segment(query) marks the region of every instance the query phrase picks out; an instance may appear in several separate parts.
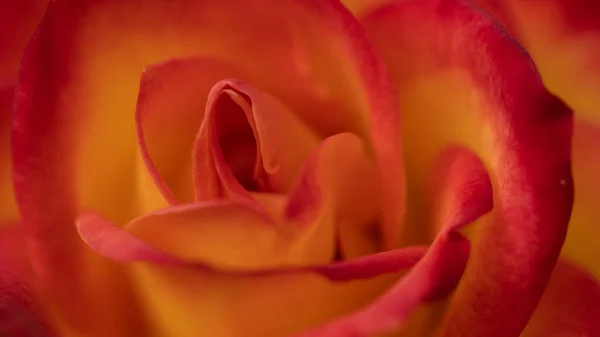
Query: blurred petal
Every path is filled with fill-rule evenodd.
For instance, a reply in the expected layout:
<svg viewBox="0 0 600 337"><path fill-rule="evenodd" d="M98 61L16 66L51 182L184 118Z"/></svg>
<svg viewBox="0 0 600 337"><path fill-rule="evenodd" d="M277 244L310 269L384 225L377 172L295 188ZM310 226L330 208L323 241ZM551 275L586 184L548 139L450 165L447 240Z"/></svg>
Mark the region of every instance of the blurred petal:
<svg viewBox="0 0 600 337"><path fill-rule="evenodd" d="M0 335L7 337L46 337L57 336L48 325L38 299L34 298L35 294L29 283L31 279L31 271L28 266L23 243L24 239L20 226L13 224L0 229Z"/></svg>
<svg viewBox="0 0 600 337"><path fill-rule="evenodd" d="M600 325L597 320L600 315L600 283L590 275L572 263L562 260L556 266L549 283L539 304L533 316L521 336L526 337L541 337L596 336L600 335Z"/></svg>
<svg viewBox="0 0 600 337"><path fill-rule="evenodd" d="M0 226L9 223L18 219L18 213L14 196L12 180L12 170L10 154L10 131L12 111L14 96L14 86L8 83L3 85L0 81Z"/></svg>
<svg viewBox="0 0 600 337"><path fill-rule="evenodd" d="M17 200L30 234L33 268L66 308L69 302L74 316L95 317L86 313L87 307L120 309L105 312L106 316L135 313L135 301L93 293L95 301L79 301L87 291L82 285L87 282L106 282L100 274L108 267L86 262L87 256L74 227L76 215L82 210L97 211L115 223L122 224L139 215L139 189L135 188L137 166L141 163L137 148L134 116L140 73L144 67L167 59L197 55L225 60L247 72L252 84L276 96L323 136L352 130L366 139L368 149L374 153L384 181L385 229L383 237L392 242L395 235L385 235L396 228L403 212L403 176L395 99L390 94L390 83L382 64L372 51L354 18L335 1L281 1L269 7L259 0L230 2L214 1L95 1L57 0L51 2L45 18L24 57L17 97L12 139ZM114 275L110 282L104 284L104 290L114 286L120 277ZM99 305L103 301L128 302L122 305ZM83 319L71 319L71 323L82 322Z"/></svg>
<svg viewBox="0 0 600 337"><path fill-rule="evenodd" d="M573 173L576 186L575 193L575 203L565 244L562 251L562 255L582 266L600 280L600 264L597 257L600 256L600 248L597 243L600 239L600 215L598 211L598 199L597 194L600 189L600 156L598 152L600 148L600 125L580 120L576 120L574 124L573 153Z"/></svg>
<svg viewBox="0 0 600 337"><path fill-rule="evenodd" d="M17 76L17 74L22 55L27 43L43 16L48 0L22 0L18 1L10 0L0 0L0 86L4 85L3 81L8 80L14 80Z"/></svg>
<svg viewBox="0 0 600 337"><path fill-rule="evenodd" d="M491 223L478 226L471 259L455 295L440 333L444 336L515 336L523 329L541 296L556 261L565 236L573 199L573 188L570 169L571 112L565 105L546 91L528 55L485 14L458 0L426 0L422 1L399 1L374 11L362 19L365 29L381 52L398 86L403 110L404 144L406 148L409 196L414 190L417 200L409 201L409 210L422 211L425 207L418 189L423 180L422 172L433 163L436 154L449 144L458 143L473 149L482 159L489 171L494 189L494 211L490 217Z"/></svg>
<svg viewBox="0 0 600 337"><path fill-rule="evenodd" d="M442 226L437 238L423 259L389 291L375 302L359 311L336 320L316 329L298 335L307 337L326 336L347 336L366 337L401 328L411 312L424 302L436 300L449 294L460 280L469 255L469 243L457 230L463 226L470 223L492 209L492 192L490 180L480 160L470 151L457 148L444 152L434 175L440 177L439 182L434 188L445 202L439 203L436 209Z"/></svg>
<svg viewBox="0 0 600 337"><path fill-rule="evenodd" d="M479 4L497 18L519 41L532 56L548 89L563 99L581 115L592 119L596 122L600 122L600 97L597 93L600 89L600 19L600 3L593 0L557 0L535 1L505 0L476 0Z"/></svg>
<svg viewBox="0 0 600 337"><path fill-rule="evenodd" d="M319 142L319 138L283 104L273 97L254 88L239 80L228 79L218 82L209 93L206 113L194 145L193 154L193 169L195 196L198 201L219 198L223 193L225 197L249 199L249 191L255 190L264 192L283 193L288 192L301 166Z"/></svg>

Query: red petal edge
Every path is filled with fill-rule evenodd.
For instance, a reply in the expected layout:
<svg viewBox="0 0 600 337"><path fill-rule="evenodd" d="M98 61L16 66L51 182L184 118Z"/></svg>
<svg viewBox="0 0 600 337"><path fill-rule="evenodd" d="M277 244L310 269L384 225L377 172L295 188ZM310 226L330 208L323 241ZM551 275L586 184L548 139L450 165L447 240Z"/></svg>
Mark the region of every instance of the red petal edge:
<svg viewBox="0 0 600 337"><path fill-rule="evenodd" d="M493 136L485 144L486 150L482 155L488 163L495 187L495 208L491 224L482 227L469 264L440 332L442 336L517 336L524 328L540 298L556 262L565 237L573 202L573 187L571 171L570 150L572 131L572 111L545 89L529 55L486 14L461 0L425 0L420 1L398 1L382 7L364 17L363 25L370 35L381 37L381 44L414 44L417 48L424 46L423 53L429 53L436 66L464 69L490 104L491 109L482 112ZM410 28L420 31L418 38L400 34ZM387 55L388 61L397 55Z"/></svg>

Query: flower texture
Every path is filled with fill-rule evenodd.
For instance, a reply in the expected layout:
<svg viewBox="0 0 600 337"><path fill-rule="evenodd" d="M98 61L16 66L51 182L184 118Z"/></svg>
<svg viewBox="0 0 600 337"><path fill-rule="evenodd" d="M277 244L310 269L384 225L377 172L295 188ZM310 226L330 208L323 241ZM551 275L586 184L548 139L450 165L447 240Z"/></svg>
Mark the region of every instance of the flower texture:
<svg viewBox="0 0 600 337"><path fill-rule="evenodd" d="M600 292L594 279L576 264L558 259L566 235L573 202L571 167L572 110L547 90L528 54L487 12L463 0L414 0L340 4L337 0L131 0L53 0L22 58L11 128L12 178L20 217L18 226L5 228L0 259L8 274L24 275L0 294L0 317L10 326L25 316L35 331L9 332L8 336L232 336L363 337L387 334L402 336L520 336L551 336L562 332L594 335ZM20 306L9 302L17 293Z"/></svg>

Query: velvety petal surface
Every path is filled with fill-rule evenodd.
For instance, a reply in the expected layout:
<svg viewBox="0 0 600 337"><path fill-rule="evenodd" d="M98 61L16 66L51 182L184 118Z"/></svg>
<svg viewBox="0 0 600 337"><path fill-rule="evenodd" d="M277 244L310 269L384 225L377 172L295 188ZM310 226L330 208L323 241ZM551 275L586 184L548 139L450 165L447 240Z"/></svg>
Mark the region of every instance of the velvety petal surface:
<svg viewBox="0 0 600 337"><path fill-rule="evenodd" d="M600 283L590 274L568 260L561 260L555 268L547 288L533 316L521 336L526 337L558 337L595 336L600 334L600 325L597 320L600 315Z"/></svg>
<svg viewBox="0 0 600 337"><path fill-rule="evenodd" d="M122 282L120 273L99 264L80 241L74 226L77 215L83 210L98 212L116 224L122 224L146 211L155 200L156 191L141 189L133 185L142 182L151 186L152 177L137 177L143 159L138 153L134 113L140 75L144 67L167 59L197 55L226 61L246 71L253 84L277 97L323 137L343 131L353 131L365 138L368 151L375 155L382 179L387 180L384 190L385 217L381 224L386 234L396 227L402 214L403 184L396 107L383 66L372 52L359 25L341 5L333 1L282 1L268 7L261 1L99 1L56 0L52 2L38 33L30 44L23 61L12 138L17 198L21 212L26 218L34 269L64 308L71 308L72 323L93 324L81 316L93 317L79 301L85 288L99 281L105 290ZM106 296L98 293L85 303L104 312L95 317L105 317L117 326L123 319L111 319L107 317L129 317L136 302L127 296ZM151 193L151 202L140 202L140 193ZM382 235L392 247L395 235ZM136 329L136 319L132 318L128 328ZM99 335L116 335L114 330ZM118 287L127 294L127 286ZM103 278L111 274L110 282Z"/></svg>
<svg viewBox="0 0 600 337"><path fill-rule="evenodd" d="M531 60L525 51L488 16L468 3L456 0L428 0L424 1L398 1L375 10L361 19L364 27L383 56L397 84L403 116L403 133L408 176L409 216L427 223L427 217L418 218L427 203L418 187L422 186L423 176L437 154L449 143L463 144L474 150L482 159L489 171L494 189L494 210L487 222L477 227L470 261L439 333L443 336L517 336L526 324L541 296L556 261L565 236L573 199L573 190L570 166L571 111L559 100L546 91Z"/></svg>

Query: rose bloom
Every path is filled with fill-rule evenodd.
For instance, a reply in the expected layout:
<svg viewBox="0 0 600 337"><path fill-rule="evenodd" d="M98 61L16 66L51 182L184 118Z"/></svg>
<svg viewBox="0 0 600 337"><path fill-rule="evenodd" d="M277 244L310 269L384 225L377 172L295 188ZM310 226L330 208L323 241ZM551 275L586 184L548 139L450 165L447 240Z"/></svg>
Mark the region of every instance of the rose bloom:
<svg viewBox="0 0 600 337"><path fill-rule="evenodd" d="M523 7L518 0L480 2L492 15L463 0L348 1L344 4L334 0L53 0L24 53L16 81L16 65L37 14L12 15L7 27L21 27L25 33L2 35L3 78L18 85L5 91L2 108L2 218L5 224L0 233L0 332L8 336L180 336L294 336L299 337L360 336L600 336L600 289L595 281L600 272L593 259L598 229L594 224L593 192L600 184L594 173L598 98L583 95L565 80L587 89L569 69L587 72L580 63L559 54L588 55L597 24L576 28L560 15L527 17L541 8L561 14L558 0ZM574 198L571 168L572 112L563 100L575 109L574 176L578 186L572 224L562 255ZM546 34L562 31L562 45L549 43ZM498 23L494 17L531 52L534 60ZM14 8L8 0L0 8Z"/></svg>

